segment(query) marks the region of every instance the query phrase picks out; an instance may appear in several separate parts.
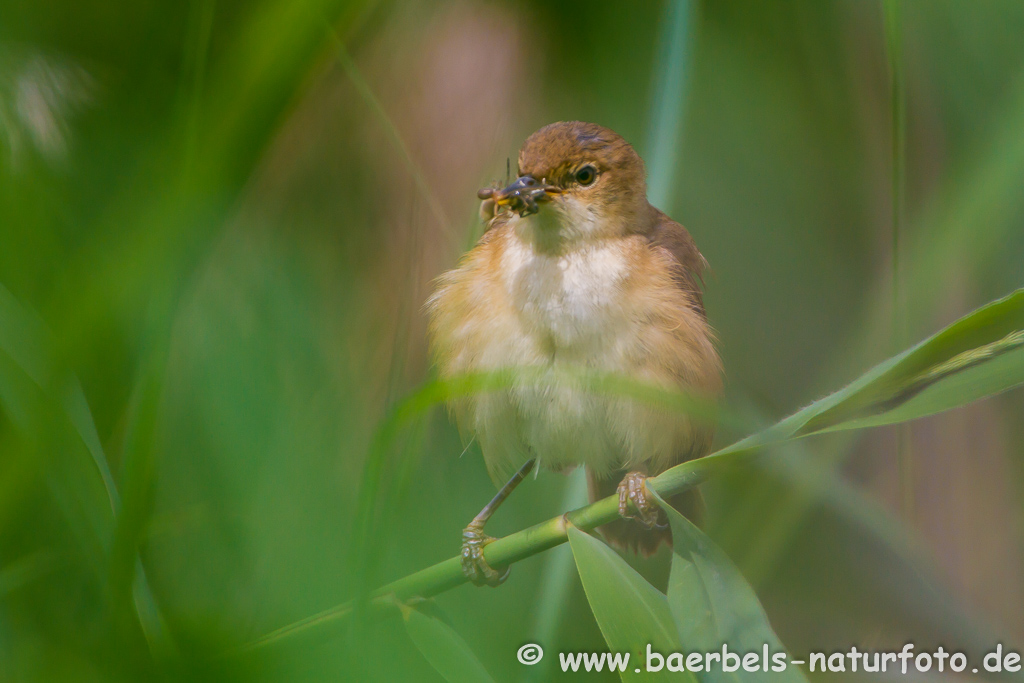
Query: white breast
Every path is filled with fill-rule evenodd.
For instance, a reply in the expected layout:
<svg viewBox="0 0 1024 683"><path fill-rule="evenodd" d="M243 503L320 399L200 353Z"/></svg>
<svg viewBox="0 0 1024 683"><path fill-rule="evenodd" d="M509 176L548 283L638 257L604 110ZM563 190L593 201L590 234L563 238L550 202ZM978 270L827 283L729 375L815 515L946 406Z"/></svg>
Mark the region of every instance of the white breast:
<svg viewBox="0 0 1024 683"><path fill-rule="evenodd" d="M619 399L598 395L580 385L580 371L624 372L630 337L634 337L636 323L623 296L629 268L621 245L581 247L562 255L545 254L511 236L502 253L501 277L518 318L518 334L493 339L487 357L503 366L521 365L530 367L522 382L510 391L479 398L475 406L475 429L490 463L507 472L528 457L537 457L543 466L558 469L584 462L600 471L613 469L629 456L623 446L621 430L616 428Z"/></svg>
<svg viewBox="0 0 1024 683"><path fill-rule="evenodd" d="M533 335L553 354L553 360L587 360L591 363L612 361L605 355L614 347L613 340L626 324L628 316L623 300L623 284L628 271L621 247L605 246L582 247L562 255L550 255L537 252L528 245L513 240L503 254L503 278L514 306L521 312L525 333Z"/></svg>

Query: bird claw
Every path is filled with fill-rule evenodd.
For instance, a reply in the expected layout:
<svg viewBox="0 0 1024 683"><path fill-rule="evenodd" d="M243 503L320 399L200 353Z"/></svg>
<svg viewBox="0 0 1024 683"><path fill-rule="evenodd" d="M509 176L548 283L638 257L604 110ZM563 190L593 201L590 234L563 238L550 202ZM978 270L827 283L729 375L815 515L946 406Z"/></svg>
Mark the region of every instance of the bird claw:
<svg viewBox="0 0 1024 683"><path fill-rule="evenodd" d="M645 482L648 477L641 472L635 471L627 474L617 488L619 499L619 515L624 518L636 520L649 529L658 528L665 528L665 523L658 523L662 513L660 507L648 499L648 492ZM636 510L637 514L630 511L630 502Z"/></svg>
<svg viewBox="0 0 1024 683"><path fill-rule="evenodd" d="M463 541L460 555L462 571L465 577L476 586L488 586L495 587L501 585L508 577L511 569L507 566L502 573L491 567L486 561L483 554L484 547L496 539L483 533L483 524L472 523L463 530Z"/></svg>

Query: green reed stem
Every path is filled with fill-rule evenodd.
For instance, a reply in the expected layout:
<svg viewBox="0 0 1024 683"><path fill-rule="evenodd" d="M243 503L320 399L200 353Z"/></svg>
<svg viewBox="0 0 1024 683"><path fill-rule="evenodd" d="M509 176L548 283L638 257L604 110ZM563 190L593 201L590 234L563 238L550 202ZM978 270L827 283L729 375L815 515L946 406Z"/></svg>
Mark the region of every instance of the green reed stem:
<svg viewBox="0 0 1024 683"><path fill-rule="evenodd" d="M906 163L906 99L905 72L902 55L901 0L885 0L884 9L886 37L890 76L890 107L892 138L891 190L892 218L891 252L892 256L892 324L894 349L904 348L908 338L905 296L903 291L900 255L902 231L904 218ZM902 512L905 518L910 519L914 507L911 429L909 425L899 425L897 429L897 464Z"/></svg>

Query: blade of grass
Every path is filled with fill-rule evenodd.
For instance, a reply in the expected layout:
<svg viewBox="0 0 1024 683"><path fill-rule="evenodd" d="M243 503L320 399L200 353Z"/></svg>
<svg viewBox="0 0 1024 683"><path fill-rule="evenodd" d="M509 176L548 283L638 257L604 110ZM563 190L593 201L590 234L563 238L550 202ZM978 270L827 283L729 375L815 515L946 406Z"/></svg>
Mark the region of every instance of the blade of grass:
<svg viewBox="0 0 1024 683"><path fill-rule="evenodd" d="M1024 72L1021 72L1008 89L1005 105L988 125L982 126L973 148L981 150L951 173L949 179L938 188L915 220L910 233L927 235L927 239L906 243L902 269L907 326L916 329L922 322L940 318L948 306L948 290L945 275L951 272L980 272L990 263L1018 227L1012 219L1024 206L1024 193L1019 192L1020 179L1024 173L1024 136L1018 135L1024 120ZM886 287L875 296L873 304L865 308L870 312L861 327L866 331L853 341L854 355L863 358L877 358L875 349L891 336L891 289Z"/></svg>
<svg viewBox="0 0 1024 683"><path fill-rule="evenodd" d="M151 353L143 365L129 408L120 480L122 496L115 512L112 547L109 560L108 579L113 602L132 600L151 651L162 660L167 660L177 653L175 645L168 635L166 624L150 590L140 555L140 544L151 518L156 475L155 446L157 418L164 377L166 355L162 350Z"/></svg>
<svg viewBox="0 0 1024 683"><path fill-rule="evenodd" d="M493 683L493 679L465 641L448 625L415 609L403 606L402 611L406 631L417 648L437 672L441 674L448 683Z"/></svg>
<svg viewBox="0 0 1024 683"><path fill-rule="evenodd" d="M671 198L679 156L680 140L690 73L690 59L695 3L691 0L666 0L658 53L655 62L654 92L645 157L648 161L649 177L648 196L651 203L667 212L671 210Z"/></svg>
<svg viewBox="0 0 1024 683"><path fill-rule="evenodd" d="M654 493L654 498L668 516L673 538L672 563L667 595L670 609L681 639L682 649L687 652L713 652L727 644L734 654L765 653L759 662L764 670L749 671L744 668L729 673L722 667L704 673L702 681L725 681L786 680L794 682L807 681L802 672L797 666L790 666L781 672L768 670L776 653L785 653L785 649L771 627L754 591L725 553L695 526Z"/></svg>
<svg viewBox="0 0 1024 683"><path fill-rule="evenodd" d="M900 266L900 246L904 212L906 153L905 79L902 53L901 0L884 0L885 28L891 90L890 98L892 139L891 188L892 220L891 269L893 350L903 348L908 341L906 311ZM896 455L902 512L905 518L910 519L913 511L913 468L909 425L897 426Z"/></svg>
<svg viewBox="0 0 1024 683"><path fill-rule="evenodd" d="M654 651L665 654L682 650L666 597L651 585L606 544L571 526L568 529L568 538L587 597L608 647L615 653L630 653L630 662L620 674L623 681L670 680L696 683L696 678L691 673L668 671L649 672L639 663L645 660L647 645Z"/></svg>
<svg viewBox="0 0 1024 683"><path fill-rule="evenodd" d="M24 425L40 433L40 438L68 439L79 447L67 449L74 457L63 460L54 483L60 495L72 496L77 500L74 508L65 507L72 527L82 528L79 536L92 535L88 542L99 555L92 558L97 567L122 565L106 555L114 552L122 502L84 394L76 378L60 368L54 343L41 321L21 305L7 289L0 284L0 350L34 387L11 383L12 377L0 391L0 401L8 410L32 411ZM166 655L177 650L164 625L153 593L142 572L136 572L125 581L133 587L136 616L155 654ZM134 547L125 560L134 568L141 564ZM96 497L81 499L85 491L102 491L106 500ZM87 515L89 530L85 532L79 514ZM73 483L60 483L67 477L73 477ZM37 398L25 392L39 393ZM89 458L88 468L82 461Z"/></svg>

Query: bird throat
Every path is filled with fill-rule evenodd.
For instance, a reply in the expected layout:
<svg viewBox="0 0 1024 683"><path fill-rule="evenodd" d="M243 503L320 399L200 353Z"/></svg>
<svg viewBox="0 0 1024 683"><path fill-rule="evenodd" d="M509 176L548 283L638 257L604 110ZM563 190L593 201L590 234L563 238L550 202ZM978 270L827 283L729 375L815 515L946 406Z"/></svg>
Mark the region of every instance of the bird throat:
<svg viewBox="0 0 1024 683"><path fill-rule="evenodd" d="M538 212L520 219L521 223L520 236L530 243L537 252L552 255L563 253L570 245L576 231L565 223L566 218L562 213L547 206L543 206Z"/></svg>

